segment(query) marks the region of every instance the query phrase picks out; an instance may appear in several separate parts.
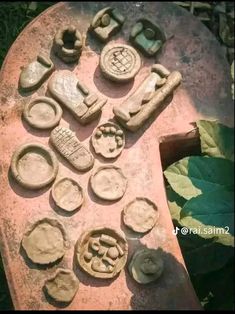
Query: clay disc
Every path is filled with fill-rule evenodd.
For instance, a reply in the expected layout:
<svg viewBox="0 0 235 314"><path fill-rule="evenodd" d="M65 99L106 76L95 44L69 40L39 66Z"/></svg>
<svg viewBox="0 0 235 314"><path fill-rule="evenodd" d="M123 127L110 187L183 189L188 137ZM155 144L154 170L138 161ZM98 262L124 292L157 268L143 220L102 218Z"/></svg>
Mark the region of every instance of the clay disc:
<svg viewBox="0 0 235 314"><path fill-rule="evenodd" d="M125 225L126 225L133 230L140 233L144 233L152 229L156 222L159 216L159 213L157 207L153 202L146 198L143 198L139 197L137 198L136 198L132 201L124 208L123 213L123 218Z"/></svg>
<svg viewBox="0 0 235 314"><path fill-rule="evenodd" d="M65 177L55 182L52 188L52 196L57 206L67 211L73 211L77 209L82 205L83 201L83 191L80 185L74 180L70 178Z"/></svg>
<svg viewBox="0 0 235 314"><path fill-rule="evenodd" d="M96 195L102 199L107 200L117 200L121 198L124 194L126 190L127 184L127 180L123 173L121 169L115 166L111 165L104 165L106 166L101 166L93 172L90 179L91 187L93 191Z"/></svg>
<svg viewBox="0 0 235 314"><path fill-rule="evenodd" d="M38 189L43 187L51 183L55 178L57 174L58 170L58 161L53 151L48 148L40 143L28 143L20 146L14 153L11 160L11 170L12 174L17 182L23 186L30 189Z"/></svg>

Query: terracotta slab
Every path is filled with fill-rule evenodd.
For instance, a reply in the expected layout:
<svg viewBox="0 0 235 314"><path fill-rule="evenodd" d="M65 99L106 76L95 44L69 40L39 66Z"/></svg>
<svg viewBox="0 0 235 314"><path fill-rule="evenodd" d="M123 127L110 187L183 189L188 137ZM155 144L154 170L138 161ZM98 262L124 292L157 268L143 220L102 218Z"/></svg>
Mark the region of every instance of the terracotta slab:
<svg viewBox="0 0 235 314"><path fill-rule="evenodd" d="M85 191L85 204L74 216L64 214L55 207L49 188L35 192L27 191L16 184L9 173L10 158L16 146L27 141L36 140L48 144L49 131L35 131L21 121L22 106L36 96L45 94L47 82L33 94L20 95L17 88L21 67L34 59L40 50L49 55L54 34L59 26L72 22L82 32L84 36L94 13L108 4L100 2L80 2L78 3L59 3L46 11L25 28L10 49L2 68L0 79L0 139L0 186L1 196L0 209L1 251L15 309L55 309L56 306L48 303L42 291L43 282L52 276L57 267L73 268L81 282L78 294L67 309L199 309L200 306L189 279L176 237L172 233L173 227L166 199L159 147L159 142L165 141L175 134L182 134L186 138L195 138L194 127L190 123L201 117L218 118L228 125L233 125L233 108L230 91L229 66L217 42L208 29L186 11L170 3L151 3L135 2L109 3L110 6L115 6L128 18L122 31L113 38L114 41L127 41L132 26L136 19L146 15L165 29L168 40L157 60L170 70L180 70L183 76L183 82L169 106L160 114L154 122L146 124L145 128L134 134L126 133L126 145L121 155L114 164L122 168L129 181L126 193L120 201L111 203L104 202L96 198L88 186L88 180L92 171L82 174L77 172L57 154L60 164L59 175L69 176L78 181ZM100 280L90 277L77 268L73 261L73 246L82 232L90 227L102 225L124 230L129 244L129 260L136 248L146 246L153 248L161 247L164 252L165 272L159 281L149 286L141 286L133 281L127 271L123 271L118 277L112 280ZM113 117L112 106L127 98L147 74L155 59L143 59L143 66L134 83L118 86L104 79L101 75L98 66L98 54L103 46L88 35L85 48L77 66L65 65L57 58L51 55L57 69L70 69L93 90L108 97L108 103L104 108L101 118L86 126L80 126L69 113L64 112L61 124L76 132L77 137L88 145L90 136L97 125ZM58 266L46 270L39 269L25 260L21 253L20 244L23 234L30 224L44 217L56 218L63 223L71 240L72 246ZM136 196L144 196L156 202L160 212L159 224L148 234L140 238L125 229L122 223L120 214L123 207ZM105 162L100 157L96 156L95 167ZM164 145L164 152L168 150Z"/></svg>

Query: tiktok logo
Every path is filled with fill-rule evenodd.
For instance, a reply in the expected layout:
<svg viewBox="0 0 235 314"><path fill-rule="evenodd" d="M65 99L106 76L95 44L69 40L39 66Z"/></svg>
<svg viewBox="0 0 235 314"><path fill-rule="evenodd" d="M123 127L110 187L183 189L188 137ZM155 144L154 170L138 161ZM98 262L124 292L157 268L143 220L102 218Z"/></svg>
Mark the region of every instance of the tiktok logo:
<svg viewBox="0 0 235 314"><path fill-rule="evenodd" d="M179 227L175 227L175 229L173 229L172 233L175 235L177 235L179 230L181 229Z"/></svg>

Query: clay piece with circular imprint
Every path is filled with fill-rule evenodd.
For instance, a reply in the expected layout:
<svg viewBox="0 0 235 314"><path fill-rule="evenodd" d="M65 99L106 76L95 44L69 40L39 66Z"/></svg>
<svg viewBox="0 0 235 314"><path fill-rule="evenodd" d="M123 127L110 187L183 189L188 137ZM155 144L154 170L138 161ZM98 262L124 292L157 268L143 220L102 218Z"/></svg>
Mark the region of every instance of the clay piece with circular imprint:
<svg viewBox="0 0 235 314"><path fill-rule="evenodd" d="M127 186L127 179L120 168L112 165L103 165L105 166L101 166L95 170L92 174L90 178L90 182L92 190L97 196L104 200L114 201L119 199L122 198L126 190Z"/></svg>
<svg viewBox="0 0 235 314"><path fill-rule="evenodd" d="M50 141L52 144L63 157L79 171L86 171L93 167L94 159L92 155L88 149L79 141L75 135L75 133L65 127L57 126L51 133L50 137Z"/></svg>
<svg viewBox="0 0 235 314"><path fill-rule="evenodd" d="M134 231L140 233L144 233L149 231L153 228L157 221L159 216L159 213L157 207L153 202L146 198L141 197L137 197L132 201L128 204L125 207L123 211L123 218L125 225L132 229Z"/></svg>
<svg viewBox="0 0 235 314"><path fill-rule="evenodd" d="M116 124L110 122L106 122L96 128L92 135L91 140L92 145L96 153L101 155L106 158L114 158L121 154L122 151L125 145L125 136L123 130Z"/></svg>
<svg viewBox="0 0 235 314"><path fill-rule="evenodd" d="M67 248L69 248L69 244L64 228L60 222L54 219L45 218L35 223L24 235L22 241L22 245L29 259L33 262L37 264L44 265L50 264L55 262L63 257Z"/></svg>
<svg viewBox="0 0 235 314"><path fill-rule="evenodd" d="M68 269L58 268L55 273L55 275L51 278L45 281L45 282L44 286L47 293L54 301L64 303L69 303L72 301L76 294L78 290L79 286L79 281L75 275L72 271Z"/></svg>
<svg viewBox="0 0 235 314"><path fill-rule="evenodd" d="M53 43L53 48L56 55L62 60L66 63L72 63L78 61L82 51L82 47L83 43L82 36L78 29L76 29L76 27L72 25L68 25L58 30L55 35Z"/></svg>
<svg viewBox="0 0 235 314"><path fill-rule="evenodd" d="M139 71L141 66L141 59L139 55L136 50L132 47L128 45L119 43L110 43L105 46L102 51L100 57L100 66L101 70L105 77L113 81L120 82L126 82L132 80Z"/></svg>
<svg viewBox="0 0 235 314"><path fill-rule="evenodd" d="M126 263L127 259L128 251L128 245L124 235L110 228L100 227L84 232L77 242L75 249L75 256L78 263L83 270L88 273L92 276L98 278L112 278L116 276L124 267Z"/></svg>
<svg viewBox="0 0 235 314"><path fill-rule="evenodd" d="M34 143L28 143L24 144L17 148L13 154L11 161L11 172L16 181L21 185L26 188L34 190L42 188L50 184L55 179L58 172L58 161L53 151L41 143L36 142Z"/></svg>
<svg viewBox="0 0 235 314"><path fill-rule="evenodd" d="M22 90L28 92L28 91L32 91L40 87L43 82L47 79L54 69L54 65L52 61L50 59L43 55L38 55L36 60L32 62L23 68L20 75L19 81L19 85Z"/></svg>
<svg viewBox="0 0 235 314"><path fill-rule="evenodd" d="M132 276L134 280L141 284L147 284L151 282L155 281L162 275L164 268L164 264L163 262L161 250L157 249L150 249L146 248L148 249L138 249L134 254L128 266L129 272L131 276Z"/></svg>
<svg viewBox="0 0 235 314"><path fill-rule="evenodd" d="M59 124L59 122L62 116L62 110L58 103L56 102L52 99L48 97L38 97L33 100L24 106L23 115L24 119L28 122L29 125L38 129L49 129L54 127Z"/></svg>
<svg viewBox="0 0 235 314"><path fill-rule="evenodd" d="M82 204L84 199L83 192L82 188L81 187L76 181L71 178L64 177L55 182L52 188L52 196L57 206L58 206L62 209L68 212L71 212L81 207Z"/></svg>

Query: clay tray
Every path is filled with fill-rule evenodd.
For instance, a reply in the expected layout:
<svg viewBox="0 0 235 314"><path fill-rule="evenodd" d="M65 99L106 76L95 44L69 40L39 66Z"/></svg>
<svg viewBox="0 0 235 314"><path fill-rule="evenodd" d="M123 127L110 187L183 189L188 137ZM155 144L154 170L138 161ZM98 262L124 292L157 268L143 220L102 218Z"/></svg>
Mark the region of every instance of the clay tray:
<svg viewBox="0 0 235 314"><path fill-rule="evenodd" d="M184 144L190 149L190 141L198 143L196 128L191 123L201 117L210 118L217 118L228 125L233 125L233 107L230 91L229 66L218 43L206 27L189 13L173 4L168 3L120 2L116 3L81 2L77 3L59 3L47 10L26 27L12 46L2 67L0 79L0 139L0 189L1 193L0 214L0 237L1 251L12 298L16 309L56 309L55 305L49 304L41 289L45 280L52 277L57 267L74 269L80 281L79 291L67 309L199 309L200 305L190 282L176 237L172 234L173 226L167 203L161 164L161 159L173 160L174 147L178 147L178 154L181 149L187 155ZM123 198L116 202L108 203L99 199L87 188L91 170L83 174L77 172L63 159L57 154L60 164L59 174L70 177L78 181L84 191L85 203L75 215L60 212L53 203L49 187L36 191L25 190L14 181L9 173L10 160L13 152L17 146L28 141L36 140L48 145L49 131L35 131L21 120L22 107L32 99L31 92L21 96L18 91L18 80L22 66L28 64L41 51L49 55L54 35L59 25L74 24L85 35L94 13L108 5L118 8L127 18L123 28L112 40L127 43L131 28L137 19L145 16L161 25L165 31L167 40L157 60L171 71L178 70L182 73L183 81L170 104L156 119L148 122L142 129L135 133L126 132L126 145L121 155L115 160L115 165L121 167L128 180L128 188ZM144 247L155 248L161 247L164 252L165 272L157 282L147 286L139 285L131 278L126 268L114 279L95 279L78 269L74 261L74 245L83 231L100 225L104 225L125 232L129 247L128 262L136 249ZM154 62L154 58L147 59L142 56L143 66L133 82L118 86L102 77L98 66L100 50L104 45L88 34L85 48L77 66L64 64L52 54L51 57L57 70L67 68L82 78L83 82L92 89L108 97L108 104L104 106L100 121L96 120L86 126L82 126L65 110L60 124L76 132L77 137L88 145L90 136L97 125L113 118L112 106L122 101L136 88L146 75ZM60 263L46 270L42 270L24 260L20 247L22 236L30 224L45 217L57 219L63 223L71 241L72 245ZM124 206L137 196L146 197L156 203L160 214L158 224L146 235L139 237L127 230L121 221L121 212ZM47 82L32 95L45 95ZM95 167L105 162L103 158L96 155ZM165 142L162 152L165 154L160 156L159 143Z"/></svg>

